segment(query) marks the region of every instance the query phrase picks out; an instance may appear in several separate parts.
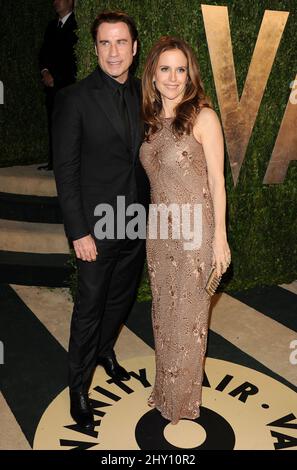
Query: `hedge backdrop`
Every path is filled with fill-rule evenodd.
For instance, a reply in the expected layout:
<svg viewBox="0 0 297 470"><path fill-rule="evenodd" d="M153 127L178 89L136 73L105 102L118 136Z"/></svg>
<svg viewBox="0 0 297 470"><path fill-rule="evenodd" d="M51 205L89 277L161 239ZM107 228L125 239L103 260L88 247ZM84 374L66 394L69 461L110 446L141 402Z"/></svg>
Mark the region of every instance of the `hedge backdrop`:
<svg viewBox="0 0 297 470"><path fill-rule="evenodd" d="M265 9L290 11L289 16L265 91L236 188L234 188L227 153L225 163L228 221L228 238L232 254L232 266L222 285L225 290L243 289L255 286L285 283L297 279L297 203L296 199L297 171L297 162L291 162L284 183L276 185L263 185L262 181L271 155L290 92L289 84L294 78L297 71L297 39L296 35L297 13L297 4L295 0L272 1L258 0L226 0L216 2L202 1L206 4L227 6L229 17L239 96L241 95L255 44ZM36 81L36 67L35 56L40 45L43 30L50 15L50 1L28 0L24 2L4 2L0 0L2 19L11 32L5 36L1 32L1 80L9 84L5 108L5 120L7 125L5 139L1 139L3 161L37 161L44 150L45 117L40 99L40 89ZM144 59L153 42L160 36L166 34L178 34L190 43L197 54L205 87L212 100L218 115L219 111L200 5L196 0L123 0L119 1L79 0L76 11L79 27L79 43L77 49L80 79L92 71L96 64L96 58L90 34L90 25L99 11L105 8L123 9L135 18L140 33L141 47L140 61L137 74L140 78ZM146 299L149 294L147 282L143 282L139 298ZM14 21L8 15L15 15Z"/></svg>
<svg viewBox="0 0 297 470"><path fill-rule="evenodd" d="M276 185L263 185L262 182L273 148L290 92L289 84L294 78L297 71L297 39L296 35L297 13L297 1L282 1L227 0L216 2L203 1L204 4L228 6L229 17L239 97L242 91L265 9L290 11L290 13L261 104L236 188L234 188L226 150L225 168L228 214L228 238L232 254L232 263L228 277L226 274L222 287L226 290L244 289L249 287L290 282L297 278L297 199L296 195L297 177L297 162L291 162L284 183ZM163 34L176 34L181 36L191 44L197 55L205 87L212 100L216 110L219 113L200 4L195 0L125 0L119 1L79 0L77 10L77 16L80 28L79 34L80 40L78 47L79 67L79 77L82 78L96 66L96 59L89 30L92 21L99 11L105 8L124 10L134 17L139 29L141 45L140 61L137 74L140 78L145 57L153 42ZM146 298L148 284L144 283L139 296Z"/></svg>
<svg viewBox="0 0 297 470"><path fill-rule="evenodd" d="M48 141L46 123L46 114L44 104L44 97L38 65L38 53L47 23L54 15L51 0L0 0L0 12L1 16L0 31L0 79L4 85L4 105L0 105L0 166L10 166L16 164L46 161L48 153Z"/></svg>

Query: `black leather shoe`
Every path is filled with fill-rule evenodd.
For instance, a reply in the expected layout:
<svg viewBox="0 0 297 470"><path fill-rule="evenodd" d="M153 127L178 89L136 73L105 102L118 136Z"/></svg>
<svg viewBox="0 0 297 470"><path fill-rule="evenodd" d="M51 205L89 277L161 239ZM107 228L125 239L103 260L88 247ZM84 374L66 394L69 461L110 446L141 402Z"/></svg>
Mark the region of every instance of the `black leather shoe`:
<svg viewBox="0 0 297 470"><path fill-rule="evenodd" d="M88 393L80 392L76 392L70 391L70 404L71 402L70 411L71 415L74 421L81 427L90 430L94 429L94 420L93 413L89 398Z"/></svg>
<svg viewBox="0 0 297 470"><path fill-rule="evenodd" d="M130 379L130 375L117 361L116 357L114 356L109 356L105 357L99 357L97 363L98 361L98 364L104 367L105 371L109 376L115 380L123 381L127 381Z"/></svg>

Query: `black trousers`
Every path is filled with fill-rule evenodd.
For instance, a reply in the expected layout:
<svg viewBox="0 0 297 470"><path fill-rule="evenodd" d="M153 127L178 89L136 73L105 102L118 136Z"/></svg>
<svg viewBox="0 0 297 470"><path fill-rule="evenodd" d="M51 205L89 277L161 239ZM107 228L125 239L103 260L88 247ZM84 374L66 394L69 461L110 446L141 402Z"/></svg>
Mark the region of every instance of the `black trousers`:
<svg viewBox="0 0 297 470"><path fill-rule="evenodd" d="M113 354L113 349L121 326L125 321L134 303L145 259L145 240L113 240L98 245L99 254L96 261L92 262L77 260L78 274L78 288L72 316L69 347L69 390L87 392L89 388L98 358Z"/></svg>
<svg viewBox="0 0 297 470"><path fill-rule="evenodd" d="M52 118L54 106L55 97L58 90L56 87L52 87L54 88L47 88L46 91L45 99L45 103L47 114L48 136L49 144L48 163L49 167L53 168L53 160L52 139Z"/></svg>

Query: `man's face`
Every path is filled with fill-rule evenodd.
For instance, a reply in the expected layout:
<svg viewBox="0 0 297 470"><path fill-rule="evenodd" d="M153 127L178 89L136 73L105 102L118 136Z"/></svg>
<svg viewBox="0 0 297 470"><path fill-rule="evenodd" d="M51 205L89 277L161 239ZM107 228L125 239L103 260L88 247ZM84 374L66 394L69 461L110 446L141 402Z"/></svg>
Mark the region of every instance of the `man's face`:
<svg viewBox="0 0 297 470"><path fill-rule="evenodd" d="M53 2L53 6L57 14L67 14L67 12L72 10L73 6L73 0L54 0Z"/></svg>
<svg viewBox="0 0 297 470"><path fill-rule="evenodd" d="M123 22L113 23L104 22L98 27L95 49L99 65L103 71L121 83L125 82L128 76L128 70L131 65L137 50L137 41L132 42L131 35L127 24Z"/></svg>

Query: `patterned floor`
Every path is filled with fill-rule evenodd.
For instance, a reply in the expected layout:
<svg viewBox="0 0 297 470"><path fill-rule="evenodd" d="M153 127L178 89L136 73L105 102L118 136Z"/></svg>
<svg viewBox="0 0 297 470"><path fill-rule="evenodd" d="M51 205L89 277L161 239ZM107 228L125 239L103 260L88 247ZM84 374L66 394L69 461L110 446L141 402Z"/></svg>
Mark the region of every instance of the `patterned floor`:
<svg viewBox="0 0 297 470"><path fill-rule="evenodd" d="M213 300L208 346L201 418L195 421L182 420L177 426L168 425L157 412L148 408L146 402L154 377L153 339L150 320L150 303L136 304L119 338L116 349L119 360L132 372L132 378L125 386L112 383L101 368L97 368L91 390L97 425L93 433L82 433L75 425L68 414L67 373L67 346L72 303L67 289L1 284L0 289L0 338L4 354L0 365L1 381L0 406L1 425L0 432L0 449L203 449L297 449L297 280L289 285L253 289L231 295L217 294Z"/></svg>

